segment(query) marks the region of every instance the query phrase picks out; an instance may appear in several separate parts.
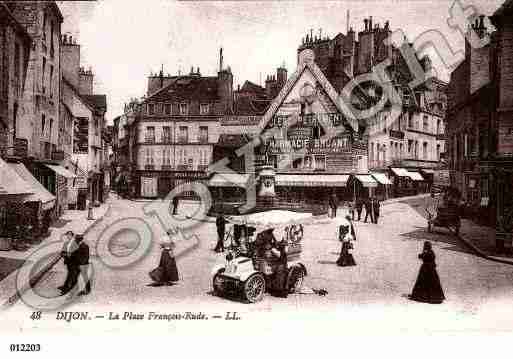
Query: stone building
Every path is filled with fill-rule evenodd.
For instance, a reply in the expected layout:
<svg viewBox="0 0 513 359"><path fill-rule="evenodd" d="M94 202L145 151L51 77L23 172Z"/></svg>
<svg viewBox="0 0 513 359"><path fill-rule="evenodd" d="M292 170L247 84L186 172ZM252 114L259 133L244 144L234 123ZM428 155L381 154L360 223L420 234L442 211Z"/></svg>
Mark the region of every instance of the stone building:
<svg viewBox="0 0 513 359"><path fill-rule="evenodd" d="M96 204L104 201L108 192L105 188L106 176L110 176L110 170L104 168L105 157L104 153L105 142L103 138L106 124L104 116L107 109L106 95L95 94L93 86L94 75L91 69L86 70L80 64L80 51L81 47L71 36L63 35L61 45L62 90L61 105L64 110L61 122L61 131L71 138L71 145L66 145L65 158L66 167L73 168L75 172L80 173L80 177L73 182L78 186L77 193L71 202L77 204L79 208L84 208L86 199ZM109 177L106 182L111 182Z"/></svg>
<svg viewBox="0 0 513 359"><path fill-rule="evenodd" d="M3 157L8 156L26 157L26 141L18 140L19 134L18 127L23 127L19 123L20 116L23 105L23 96L28 66L30 52L32 43L32 39L25 29L15 18L6 4L0 1L0 47L2 51L0 54L0 153Z"/></svg>
<svg viewBox="0 0 513 359"><path fill-rule="evenodd" d="M242 208L246 205L259 208L321 208L326 204L328 194L335 193L341 198L349 199L353 196L352 187L347 185L352 175L370 186L374 186L375 182L367 172L367 145L358 134L358 122L344 116L340 97L315 62L315 56L313 51L306 49L300 53L298 66L263 115L258 136L252 138L242 135L227 135L228 139L238 143L233 147L246 148L248 155L235 154L226 155L230 161L226 166L214 160L215 173L209 182L216 208ZM250 193L254 188L257 192L256 203L251 204ZM247 161L254 161L249 166Z"/></svg>
<svg viewBox="0 0 513 359"><path fill-rule="evenodd" d="M476 19L467 37L474 43L487 39L484 46L472 46L468 40L465 47L465 60L452 72L449 87L449 103L447 117L448 156L451 175L451 184L460 190L463 199L467 204L467 210L471 212L481 221L497 228L497 246L502 249L505 243L510 245L513 231L513 197L510 192L513 185L513 122L512 118L513 106L513 1L507 0L489 19L496 29L492 34L487 27L486 17L482 15Z"/></svg>
<svg viewBox="0 0 513 359"><path fill-rule="evenodd" d="M391 168L399 168L400 173L412 173L410 177L394 182L393 191L396 195L408 194L419 191L419 186L427 190L432 182L434 172L441 167L441 160L445 151L443 131L446 103L446 84L435 78L426 78L424 82L412 90L409 86L412 75L405 60L397 47L384 41L393 33L387 20L383 27L370 17L364 20L364 29L356 33L352 27L345 34L339 33L332 39L319 33L315 34L311 31L303 40L298 49L298 53L305 49L313 49L318 66L337 92L341 94L351 80L359 75L369 74L375 66L386 60L390 60L390 64L387 68L387 73L401 99L402 107L399 113L394 112L390 104L386 104L376 115L363 119L361 128L365 130L368 138L369 158L368 166L373 172L386 174L393 178L398 176ZM349 101L360 109L369 108L376 103L382 91L381 86L371 82L359 84L352 92ZM424 72L428 73L431 67L429 57L418 59Z"/></svg>
<svg viewBox="0 0 513 359"><path fill-rule="evenodd" d="M150 76L148 83L148 97L144 99L140 105L140 111L133 124L136 138L135 149L136 154L135 161L136 166L133 179L137 194L143 197L164 197L179 184L196 181L207 181L207 168L212 158L213 145L218 142L220 131L220 121L224 114L233 110L233 76L230 69L223 67L221 49L220 58L220 67L217 76L202 76L199 69L191 68L189 75L165 76L162 70L158 76Z"/></svg>

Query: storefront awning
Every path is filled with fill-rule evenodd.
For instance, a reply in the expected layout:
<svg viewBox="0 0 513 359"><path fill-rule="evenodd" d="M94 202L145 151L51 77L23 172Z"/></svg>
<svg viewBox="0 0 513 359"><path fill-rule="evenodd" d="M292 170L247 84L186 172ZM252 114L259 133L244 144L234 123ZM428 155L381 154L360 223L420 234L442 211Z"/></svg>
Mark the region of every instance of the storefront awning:
<svg viewBox="0 0 513 359"><path fill-rule="evenodd" d="M378 184L374 178L370 175L355 175L355 178L365 187L377 187Z"/></svg>
<svg viewBox="0 0 513 359"><path fill-rule="evenodd" d="M76 178L79 177L68 170L61 166L57 165L52 165L46 164L44 165L53 171L57 174L66 178Z"/></svg>
<svg viewBox="0 0 513 359"><path fill-rule="evenodd" d="M20 163L9 163L9 166L16 171L16 172L32 189L33 194L27 196L25 201L29 202L36 201L41 201L43 210L47 210L52 208L54 206L56 197L52 194L34 177L32 175L24 165Z"/></svg>
<svg viewBox="0 0 513 359"><path fill-rule="evenodd" d="M371 173L372 177L378 182L381 184L386 185L391 185L392 183L388 177L383 173Z"/></svg>
<svg viewBox="0 0 513 359"><path fill-rule="evenodd" d="M435 170L433 169L421 169L421 172L423 172L427 174L434 174L435 172Z"/></svg>
<svg viewBox="0 0 513 359"><path fill-rule="evenodd" d="M209 181L208 185L212 187L240 187L245 188L247 183L249 179L249 174L225 173L216 173Z"/></svg>
<svg viewBox="0 0 513 359"><path fill-rule="evenodd" d="M34 193L32 187L24 181L14 169L7 163L0 158L0 195L28 195Z"/></svg>
<svg viewBox="0 0 513 359"><path fill-rule="evenodd" d="M391 168L391 170L396 176L401 177L410 177L409 173L406 169L402 168Z"/></svg>
<svg viewBox="0 0 513 359"><path fill-rule="evenodd" d="M418 172L416 172L408 171L409 176L412 180L417 181L424 181L424 179L420 173Z"/></svg>
<svg viewBox="0 0 513 359"><path fill-rule="evenodd" d="M332 175L288 174L279 174L275 176L276 186L289 186L312 187L345 187L349 178L349 175Z"/></svg>

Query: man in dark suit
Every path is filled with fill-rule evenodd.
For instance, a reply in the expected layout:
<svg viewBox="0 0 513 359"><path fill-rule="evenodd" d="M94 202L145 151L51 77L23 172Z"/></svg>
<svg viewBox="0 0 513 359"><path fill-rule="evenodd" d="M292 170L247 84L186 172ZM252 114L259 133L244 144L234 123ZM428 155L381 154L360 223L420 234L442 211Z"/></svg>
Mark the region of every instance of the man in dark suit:
<svg viewBox="0 0 513 359"><path fill-rule="evenodd" d="M374 223L376 224L378 223L378 219L380 215L380 203L378 199L377 198L373 198L373 205Z"/></svg>
<svg viewBox="0 0 513 359"><path fill-rule="evenodd" d="M363 204L362 200L358 198L356 201L355 205L358 216L358 219L356 220L360 221L361 220L361 216L363 208Z"/></svg>
<svg viewBox="0 0 513 359"><path fill-rule="evenodd" d="M173 211L172 215L176 215L177 213L177 211L179 203L179 198L176 196L174 196L172 200L173 207Z"/></svg>
<svg viewBox="0 0 513 359"><path fill-rule="evenodd" d="M225 230L226 220L221 213L220 213L216 219L216 225L217 229L218 239L215 249L216 252L224 252L224 244Z"/></svg>
<svg viewBox="0 0 513 359"><path fill-rule="evenodd" d="M74 288L78 281L78 276L82 273L85 284L85 289L79 292L78 295L86 295L90 293L91 289L90 278L88 277L87 270L82 269L89 264L89 247L83 240L84 237L81 233L73 236L73 232L69 231L66 234L70 240L65 245L61 253L68 271L67 277L65 282L62 286L58 288L61 292L62 295Z"/></svg>
<svg viewBox="0 0 513 359"><path fill-rule="evenodd" d="M372 206L373 208L372 203L370 198L367 198L364 203L366 214L365 213L364 223L367 223L367 220L370 215L371 224L372 223L374 223L374 216Z"/></svg>
<svg viewBox="0 0 513 359"><path fill-rule="evenodd" d="M335 218L337 214L338 200L337 196L336 196L335 192L333 192L330 197L329 200L329 204L331 208L331 217L334 218Z"/></svg>

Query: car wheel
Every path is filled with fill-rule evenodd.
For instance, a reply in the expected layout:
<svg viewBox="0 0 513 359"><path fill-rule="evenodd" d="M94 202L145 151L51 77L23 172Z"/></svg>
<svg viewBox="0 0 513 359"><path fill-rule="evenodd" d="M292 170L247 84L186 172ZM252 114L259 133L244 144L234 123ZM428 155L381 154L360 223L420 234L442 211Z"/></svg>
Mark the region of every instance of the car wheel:
<svg viewBox="0 0 513 359"><path fill-rule="evenodd" d="M265 289L266 285L264 276L260 273L255 273L248 278L244 283L243 288L243 293L246 300L251 303L254 303L262 300L265 293Z"/></svg>
<svg viewBox="0 0 513 359"><path fill-rule="evenodd" d="M288 277L288 281L287 284L289 289L289 293L293 293L298 292L301 290L305 276L305 272L303 268L299 267L292 267Z"/></svg>
<svg viewBox="0 0 513 359"><path fill-rule="evenodd" d="M222 268L214 275L213 280L213 289L214 295L219 296L223 296L224 292L224 290L222 282L220 278L220 276L225 270L226 269Z"/></svg>

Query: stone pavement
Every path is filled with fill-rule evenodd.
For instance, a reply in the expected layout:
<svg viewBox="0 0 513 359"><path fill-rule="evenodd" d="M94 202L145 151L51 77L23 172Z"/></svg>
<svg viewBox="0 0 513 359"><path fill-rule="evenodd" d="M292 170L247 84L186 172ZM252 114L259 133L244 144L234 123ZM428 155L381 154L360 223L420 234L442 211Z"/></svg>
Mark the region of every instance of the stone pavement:
<svg viewBox="0 0 513 359"><path fill-rule="evenodd" d="M26 251L17 251L13 250L0 252L0 266L3 259L10 260L25 260L49 243L60 240L67 231L72 231L79 234L86 234L96 224L108 215L111 198L100 206L93 209L93 220L87 219L88 211L68 210L50 227L50 235L42 240L40 243L31 247ZM16 286L16 277L18 270L15 270L7 277L0 281L0 303L7 301L4 306L11 304L19 299ZM36 285L38 281L60 258L60 254L56 254L43 263L31 277L30 281L32 285Z"/></svg>

